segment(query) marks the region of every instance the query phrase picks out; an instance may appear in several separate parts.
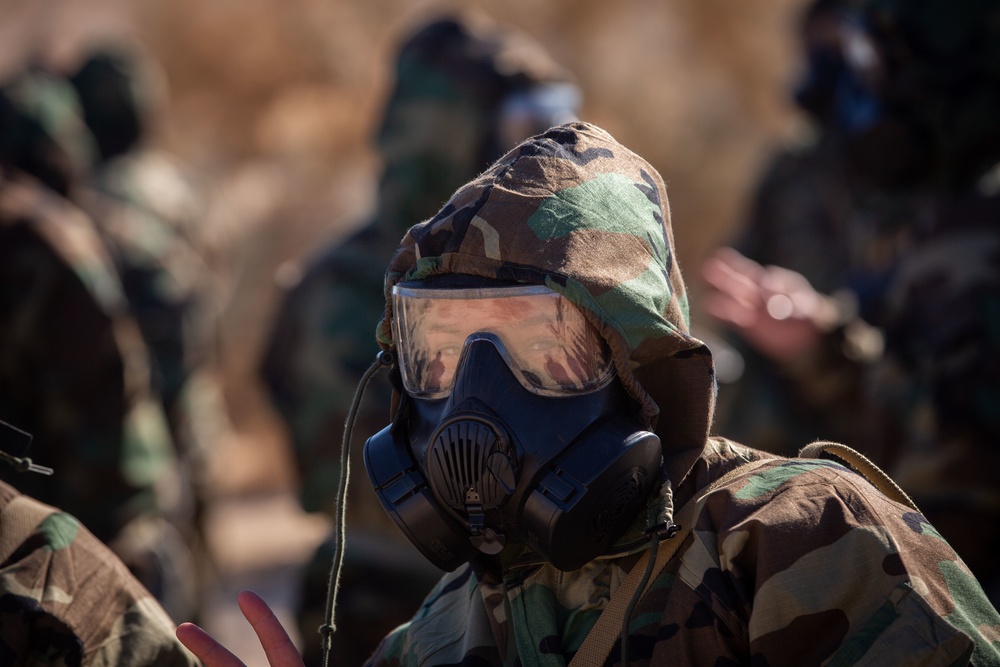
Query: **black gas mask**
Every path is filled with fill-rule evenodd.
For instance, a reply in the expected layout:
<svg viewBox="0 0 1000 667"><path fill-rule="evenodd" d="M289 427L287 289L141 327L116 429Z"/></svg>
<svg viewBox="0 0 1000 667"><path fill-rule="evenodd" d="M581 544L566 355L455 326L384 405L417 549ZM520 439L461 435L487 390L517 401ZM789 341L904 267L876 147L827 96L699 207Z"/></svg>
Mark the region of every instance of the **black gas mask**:
<svg viewBox="0 0 1000 667"><path fill-rule="evenodd" d="M660 440L639 419L637 405L620 384L603 340L573 304L542 285L481 285L475 288L429 283L404 283L394 287L394 336L403 396L392 424L368 440L364 454L366 469L381 502L398 526L432 563L449 572L480 553L494 556L508 546L526 546L561 570L572 571L608 550L644 505L661 469Z"/></svg>

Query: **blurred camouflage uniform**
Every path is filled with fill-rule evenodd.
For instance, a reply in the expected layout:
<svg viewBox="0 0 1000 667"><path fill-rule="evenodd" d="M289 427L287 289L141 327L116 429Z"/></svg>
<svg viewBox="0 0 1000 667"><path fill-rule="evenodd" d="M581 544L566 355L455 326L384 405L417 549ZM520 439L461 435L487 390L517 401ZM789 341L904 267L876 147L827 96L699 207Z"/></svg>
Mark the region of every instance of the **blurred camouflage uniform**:
<svg viewBox="0 0 1000 667"><path fill-rule="evenodd" d="M643 665L1000 664L1000 618L961 559L918 512L883 495L855 472L832 460L783 458L707 435L715 402L712 352L689 332L687 293L675 255L665 185L654 168L597 127L579 123L553 129L519 146L454 195L437 216L407 232L386 273L386 315L377 332L381 346L393 350L391 287L401 282L453 273L548 286L578 307L610 347L617 375L663 444L665 478L673 482L673 497L656 492L612 550L572 572L561 572L521 545L509 545L495 557L480 553L442 580L410 622L389 635L368 665L565 665L579 648L614 593L650 543L650 530L674 504L680 507L730 470L747 466L709 493L689 524L691 530L638 603L627 627L630 664ZM618 641L603 665L621 664L622 641Z"/></svg>
<svg viewBox="0 0 1000 667"><path fill-rule="evenodd" d="M874 432L875 443L888 443L883 455L886 466L979 577L995 604L1000 602L1000 485L994 472L1000 465L1000 354L1000 190L997 177L1000 172L1000 96L1000 3L974 2L958 10L949 2L926 0L914 3L869 0L865 15L889 71L900 74L874 90L890 111L887 115L920 139L922 169L911 174L904 193L920 204L913 225L911 246L896 268L886 288L886 306L880 324L886 332L886 355L872 374L870 386L882 432ZM855 143L868 147L868 135L891 134L876 125ZM892 144L879 146L895 153ZM858 160L869 160L867 151Z"/></svg>
<svg viewBox="0 0 1000 667"><path fill-rule="evenodd" d="M994 603L1000 600L1000 488L993 473L1000 459L995 443L1000 409L1000 337L996 328L997 290L1000 279L1000 214L993 165L1000 157L1000 32L1000 8L994 3L971 3L960 8L933 0L910 3L871 0L864 3L823 3L843 12L847 40L858 40L876 56L874 66L842 62L829 123L836 128L836 141L798 172L783 168L785 179L766 180L749 237L760 241L750 249L752 258L800 270L820 291L846 286L861 305L860 316L880 328L885 341L883 357L861 358L848 354L835 333L824 351L795 369L769 367L787 383L773 404L791 407L805 386L827 385L826 397L808 417L821 415L822 437L844 437L862 449L890 471L979 577ZM737 438L746 435L731 426L758 408L739 399L728 399L735 420L719 423L717 432ZM845 186L847 172L857 181Z"/></svg>
<svg viewBox="0 0 1000 667"><path fill-rule="evenodd" d="M743 372L737 380L721 385L715 432L790 457L805 443L818 439L830 439L861 446L865 426L856 418L864 403L860 388L867 365L877 360L882 351L882 334L870 325L880 316L885 286L897 260L906 249L912 215L906 202L871 191L853 179L836 122L836 92L845 68L839 35L845 1L820 0L807 7L801 27L806 69L795 91L795 100L810 117L812 125L796 143L781 148L772 156L755 191L734 248L763 266L779 266L801 273L818 292L833 296L839 315L836 328L827 333L820 347L794 364L777 364L732 333L727 338L743 359Z"/></svg>
<svg viewBox="0 0 1000 667"><path fill-rule="evenodd" d="M433 214L454 190L529 132L542 130L574 113L579 95L568 74L525 34L494 24L478 14L432 21L416 30L399 49L395 85L387 103L376 144L383 161L376 212L368 223L345 240L323 249L304 269L302 280L285 295L262 365L262 375L274 403L289 428L300 472L302 506L308 511L332 511L339 470L339 452L346 416L358 382L379 351L370 337L382 314L380 302L385 265L407 227ZM439 575L393 528L367 484L352 484L348 504L352 534L348 548L340 628L334 652L348 663L361 663L387 631L407 618ZM308 642L306 664L318 662L316 630L322 622L332 546L327 542L307 570L303 592L302 632ZM389 383L379 376L369 386L355 426L352 448L358 462L362 442L388 422Z"/></svg>
<svg viewBox="0 0 1000 667"><path fill-rule="evenodd" d="M138 52L123 45L106 45L89 50L69 79L79 98L83 117L95 140L100 158L75 198L94 220L110 250L131 309L153 356L153 383L161 399L186 472L196 490L189 500L199 500L205 495L205 467L211 444L225 431L225 411L204 370L215 361L217 310L214 279L199 223L205 211L197 191L173 156L145 144L156 108L162 101L151 66Z"/></svg>
<svg viewBox="0 0 1000 667"><path fill-rule="evenodd" d="M776 154L758 186L746 224L733 247L762 266L779 266L801 273L817 291L831 296L839 317L818 348L793 363L777 364L734 334L725 337L742 358L742 373L733 381L720 384L720 410L713 429L718 434L754 444L764 450L791 456L805 443L818 439L830 439L861 446L865 425L856 418L865 401L858 389L864 381L866 367L878 359L884 348L883 334L870 323L877 321L887 281L900 255L907 246L909 217L901 201L864 195L847 177L837 140L825 133L814 141Z"/></svg>
<svg viewBox="0 0 1000 667"><path fill-rule="evenodd" d="M198 661L179 644L174 635L174 625L165 612L112 552L69 514L25 496L4 481L0 483L0 656L3 665L65 665L139 667L198 665ZM0 432L0 447L15 438ZM0 430L16 433L1 423Z"/></svg>
<svg viewBox="0 0 1000 667"><path fill-rule="evenodd" d="M20 490L48 504L69 510L117 553L170 612L187 613L191 603L190 556L171 519L181 493L176 456L163 411L150 383L149 353L127 303L111 259L91 220L71 203L31 177L39 178L71 195L84 166L76 158L86 156L87 134L76 122L75 95L67 83L33 70L7 84L0 95L0 224L0 350L0 416L35 436L37 458L57 470L55 478L18 480Z"/></svg>
<svg viewBox="0 0 1000 667"><path fill-rule="evenodd" d="M83 117L95 140L100 157L75 198L94 220L111 253L129 305L151 353L153 385L162 402L178 455L184 490L172 518L190 545L200 577L211 575L204 533L204 513L210 493L208 474L212 446L228 433L229 423L221 391L212 373L217 361L218 289L204 238L204 204L194 184L171 154L148 144L156 114L164 104L166 92L152 60L126 44L107 43L93 47L84 54L77 69L68 77L79 97ZM195 618L195 608L174 611L176 617Z"/></svg>
<svg viewBox="0 0 1000 667"><path fill-rule="evenodd" d="M879 429L872 434L888 446L879 454L898 483L908 490L925 514L959 552L997 605L1000 601L1000 483L995 472L1000 469L1000 355L1000 195L943 198L934 206L932 227L919 233L914 249L903 259L888 291L888 301L883 324L886 334L886 356L872 372L871 384Z"/></svg>
<svg viewBox="0 0 1000 667"><path fill-rule="evenodd" d="M150 75L142 75L138 56L111 46L91 51L69 79L79 97L83 117L95 140L100 157L87 182L85 203L113 251L130 304L156 359L159 390L170 415L194 369L210 356L211 328L207 307L209 271L201 246L198 222L201 204L192 184L171 156L145 145L156 92L151 90Z"/></svg>

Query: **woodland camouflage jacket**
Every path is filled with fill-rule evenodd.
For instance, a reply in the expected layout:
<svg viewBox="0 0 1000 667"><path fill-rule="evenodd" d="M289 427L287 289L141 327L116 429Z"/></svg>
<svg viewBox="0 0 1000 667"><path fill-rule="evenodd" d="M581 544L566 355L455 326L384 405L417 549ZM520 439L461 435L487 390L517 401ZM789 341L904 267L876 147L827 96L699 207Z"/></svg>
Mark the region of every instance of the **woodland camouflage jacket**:
<svg viewBox="0 0 1000 667"><path fill-rule="evenodd" d="M14 488L0 481L0 531L5 560L0 565L0 664L63 667L190 667L200 663L174 638L174 625L163 609L114 555L71 515L57 510L50 512L33 531L23 530L25 537L21 543L9 544L12 532L31 515L24 505L44 510L46 506L20 495ZM17 507L10 504L15 497L28 502Z"/></svg>
<svg viewBox="0 0 1000 667"><path fill-rule="evenodd" d="M738 464L763 457L770 460L712 492L680 548L636 608L629 627L630 664L682 665L939 664L1000 664L1000 618L963 562L918 512L889 500L858 475L831 461L782 458L707 436L715 399L711 352L690 334L684 283L675 257L665 185L651 165L590 124L557 127L519 146L453 196L438 215L408 232L388 269L386 285L450 272L549 285L578 305L609 343L620 378L643 408L664 447L666 473L673 482L678 506ZM612 552L573 572L561 572L526 553L501 553L502 564L474 562L444 577L411 622L386 638L369 665L564 665L570 660L642 550L642 517ZM381 344L391 349L391 300L378 333ZM614 648L607 664L619 662L620 647Z"/></svg>

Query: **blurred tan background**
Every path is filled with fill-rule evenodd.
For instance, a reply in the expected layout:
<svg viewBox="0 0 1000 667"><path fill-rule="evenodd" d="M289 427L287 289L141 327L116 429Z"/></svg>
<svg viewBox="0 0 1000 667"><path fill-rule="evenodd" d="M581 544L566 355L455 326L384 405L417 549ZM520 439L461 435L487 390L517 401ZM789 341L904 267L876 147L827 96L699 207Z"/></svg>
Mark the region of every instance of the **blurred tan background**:
<svg viewBox="0 0 1000 667"><path fill-rule="evenodd" d="M208 195L203 224L220 269L222 314L219 374L234 428L232 437L218 443L213 474L219 498L241 498L238 504L220 503L213 515L217 543L227 548L221 564L233 572L253 573L213 592L219 608L231 607L235 588L287 584L294 564L326 533L326 520L300 515L288 491L295 485L285 434L259 390L254 373L276 303L276 282L321 242L353 229L372 205L378 163L369 146L390 81L391 66L400 37L423 19L451 5L417 0L0 0L0 79L33 58L56 64L69 62L90 41L111 36L137 40L160 65L166 98L156 126L156 141L184 160ZM708 251L731 236L770 148L795 133L799 122L787 91L799 65L794 28L804 0L488 0L468 4L530 33L576 75L585 97L581 118L596 123L651 161L667 180L678 252L693 293L694 320L698 325L699 264ZM219 616L214 627L228 637L243 632L240 618ZM261 530L264 524L286 528L284 534Z"/></svg>
<svg viewBox="0 0 1000 667"><path fill-rule="evenodd" d="M371 202L378 165L369 145L390 80L392 60L400 37L424 17L454 5L420 0L39 0L0 0L0 76L33 58L64 63L91 40L112 36L138 40L160 64L168 98L157 126L157 140L187 162L211 194L203 224L221 263L225 287L221 360L226 397L239 435L219 483L236 488L260 485L282 487L295 483L283 447L283 433L257 392L253 372L274 306L274 279L284 261L305 256L317 243L358 225ZM796 118L786 91L798 65L794 27L803 0L621 0L497 0L470 4L535 36L577 76L585 96L582 118L599 124L652 162L668 181L679 255L698 304L698 264L709 248L729 237L769 147L795 130Z"/></svg>

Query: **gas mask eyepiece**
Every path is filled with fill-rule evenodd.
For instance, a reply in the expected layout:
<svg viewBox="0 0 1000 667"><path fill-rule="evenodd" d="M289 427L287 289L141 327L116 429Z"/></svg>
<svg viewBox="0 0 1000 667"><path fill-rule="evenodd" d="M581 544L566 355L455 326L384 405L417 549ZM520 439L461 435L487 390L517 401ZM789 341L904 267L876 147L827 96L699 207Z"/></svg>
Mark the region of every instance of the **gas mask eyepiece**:
<svg viewBox="0 0 1000 667"><path fill-rule="evenodd" d="M560 569L573 570L601 554L619 537L643 504L660 471L660 442L640 421L636 405L616 378L609 350L598 332L572 303L542 285L494 285L474 287L433 287L410 283L394 287L394 335L404 396L393 423L365 444L365 466L383 506L407 536L433 563L448 571L479 553L495 555L511 544L525 545Z"/></svg>

